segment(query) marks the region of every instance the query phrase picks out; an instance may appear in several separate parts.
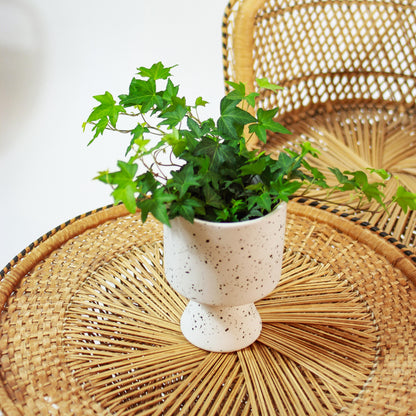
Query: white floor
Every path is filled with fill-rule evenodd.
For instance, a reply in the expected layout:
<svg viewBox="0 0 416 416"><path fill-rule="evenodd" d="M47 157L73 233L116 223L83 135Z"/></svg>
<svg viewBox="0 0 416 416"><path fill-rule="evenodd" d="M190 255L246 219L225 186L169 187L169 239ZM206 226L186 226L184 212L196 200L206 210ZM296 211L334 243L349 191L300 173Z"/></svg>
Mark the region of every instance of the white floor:
<svg viewBox="0 0 416 416"><path fill-rule="evenodd" d="M91 135L82 132L81 126L94 104L92 96L110 90L115 96L125 91L138 66L149 65L160 60L169 65L180 64L175 71L176 82L180 84L183 95L193 97L202 96L211 103L207 108L207 115L215 117L218 113L219 98L223 93L223 84L221 42L221 22L227 0L148 0L77 0L67 1L45 0L0 0L0 269L21 250L40 236L61 223L79 214L112 202L109 188L92 179L98 171L113 167L116 160L123 156L124 146L112 137L98 141L92 147L86 147Z"/></svg>

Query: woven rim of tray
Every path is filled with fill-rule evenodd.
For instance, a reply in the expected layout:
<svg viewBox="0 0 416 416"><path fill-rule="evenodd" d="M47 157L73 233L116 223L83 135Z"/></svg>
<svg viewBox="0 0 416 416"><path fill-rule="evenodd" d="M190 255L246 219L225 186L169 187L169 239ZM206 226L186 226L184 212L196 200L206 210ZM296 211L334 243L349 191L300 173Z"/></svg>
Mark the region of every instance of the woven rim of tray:
<svg viewBox="0 0 416 416"><path fill-rule="evenodd" d="M416 265L404 248L392 244L365 224L361 225L328 212L305 204L290 203L288 223L289 235L294 237L287 242L285 277L282 288L258 305L266 326L260 339L253 347L236 354L210 354L190 346L183 340L176 322L185 301L174 294L164 282L161 261L161 227L152 220L143 227L135 216L128 216L122 206L105 208L71 221L53 231L5 271L1 286L2 306L6 303L2 324L10 325L6 315L19 315L23 325L5 328L6 336L0 337L2 374L0 397L6 415L49 412L72 414L82 410L86 414L107 414L105 409L123 414L145 414L153 414L157 411L175 415L179 407L202 414L226 408L237 414L266 414L274 409L291 414L311 414L321 408L329 414L336 412L371 414L376 409L404 413L415 405L415 323L410 311L416 306ZM345 334L341 335L341 326L326 324L316 327L316 315L308 313L299 320L299 314L289 312L291 279L304 286L304 293L292 306L309 304L309 297L319 275L319 284L337 288L340 309L358 314L361 328L351 326L349 334L365 341L359 354L348 348L341 353L346 361L323 372L315 368L313 358L305 357L305 335L326 360L339 359L333 345L337 338L345 347ZM359 366L363 372L346 372L345 387L325 382L326 378L338 380L349 365ZM128 279L129 273L148 273L140 290ZM277 311L273 300L285 295L288 309L280 310L279 324L275 323ZM313 311L323 314L334 313L332 303L322 299L316 303L326 307ZM40 278L55 270L65 270L64 276L56 276L56 283ZM114 298L122 308L123 326L114 309ZM349 273L361 276L352 288ZM19 332L26 324L30 333L21 338ZM315 344L324 341L328 356ZM158 286L162 290L150 296L149 288ZM143 348L132 348L139 335ZM83 253L81 265L71 256ZM137 321L137 304L145 314ZM160 375L161 362L171 366ZM33 296L43 300L36 305L30 305ZM142 255L144 267L133 263ZM128 278L122 286L117 274ZM163 308L155 300L162 293ZM134 298L134 307L124 302ZM214 369L218 378L209 376ZM161 389L165 398L161 407ZM318 333L308 331L312 328L319 329ZM150 275L156 280L150 286ZM283 342L289 335L291 342Z"/></svg>

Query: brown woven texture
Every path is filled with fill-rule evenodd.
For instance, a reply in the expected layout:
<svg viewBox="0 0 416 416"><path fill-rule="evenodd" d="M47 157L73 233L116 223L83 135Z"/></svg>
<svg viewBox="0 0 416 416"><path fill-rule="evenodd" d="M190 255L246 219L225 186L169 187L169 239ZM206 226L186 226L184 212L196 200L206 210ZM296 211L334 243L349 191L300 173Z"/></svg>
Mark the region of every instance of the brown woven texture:
<svg viewBox="0 0 416 416"><path fill-rule="evenodd" d="M257 105L267 109L276 106L280 107L279 120L292 131L293 135L270 135L267 146L261 143L257 146L275 154L283 147L292 147L299 141L309 141L321 151L320 162L310 160L311 164L320 166L324 171L328 165L351 170L371 168L386 169L411 191L416 193L416 1L256 0L234 0L227 6L223 26L224 74L226 80L246 82L249 90L255 90L255 79L264 77L286 88L276 94L261 92ZM389 214L366 215L362 217L416 251L416 212L406 214L396 205ZM397 183L391 180L386 190L387 197L394 193ZM336 201L343 202L341 195Z"/></svg>
<svg viewBox="0 0 416 416"><path fill-rule="evenodd" d="M172 290L164 279L162 233L161 225L152 219L143 226L138 215L129 215L122 206L111 207L73 219L42 238L1 272L0 297L2 308L0 332L0 408L7 415L263 415L411 415L416 405L416 316L416 262L401 249L367 227L330 212L292 201L289 206L282 280L274 292L257 304L264 323L260 339L242 351L224 354L207 352L190 345L180 333L179 319L187 301Z"/></svg>

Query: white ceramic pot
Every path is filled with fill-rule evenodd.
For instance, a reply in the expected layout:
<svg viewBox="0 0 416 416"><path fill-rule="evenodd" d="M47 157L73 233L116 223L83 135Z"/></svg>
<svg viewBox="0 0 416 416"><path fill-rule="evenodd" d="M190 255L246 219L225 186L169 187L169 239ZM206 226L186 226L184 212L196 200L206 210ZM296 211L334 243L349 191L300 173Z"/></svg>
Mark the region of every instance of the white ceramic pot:
<svg viewBox="0 0 416 416"><path fill-rule="evenodd" d="M221 223L209 222L196 219L192 224L180 217L171 220L171 227L164 227L164 256L166 279L175 290L190 300L181 318L181 329L184 335L192 344L209 351L224 352L239 350L253 343L260 335L262 323L254 302L268 295L277 285L280 279L283 253L287 203L281 203L272 213L257 219L235 223Z"/></svg>

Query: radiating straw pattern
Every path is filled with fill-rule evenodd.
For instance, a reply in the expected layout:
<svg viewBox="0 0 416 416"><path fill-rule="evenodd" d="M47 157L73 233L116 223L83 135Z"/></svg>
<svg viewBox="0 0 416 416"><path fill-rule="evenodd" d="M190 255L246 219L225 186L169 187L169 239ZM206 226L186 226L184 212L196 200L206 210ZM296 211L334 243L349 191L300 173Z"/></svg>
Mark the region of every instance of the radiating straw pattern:
<svg viewBox="0 0 416 416"><path fill-rule="evenodd" d="M416 265L402 250L367 228L323 210L291 201L289 207L282 281L273 293L257 303L264 323L260 339L249 348L230 354L209 353L190 345L179 331L179 319L187 301L170 289L163 276L163 254L161 226L152 219L142 226L139 215L129 215L122 206L108 208L67 223L37 245L6 271L0 285L3 309L0 319L0 408L7 415L177 415L317 415L347 414L373 415L377 412L407 415L415 408L416 318L413 312L416 306Z"/></svg>
<svg viewBox="0 0 416 416"><path fill-rule="evenodd" d="M378 341L376 324L367 305L346 280L334 274L332 270L299 253L286 252L282 282L274 293L257 304L265 326L260 339L253 347L233 354L216 354L201 351L189 345L181 335L178 323L186 302L172 291L163 276L162 245L158 242L131 251L100 268L86 280L71 302L66 319L70 367L79 382L89 384L95 399L114 412L122 414L178 414L179 410L187 414L231 414L233 408L262 415L279 413L300 415L330 414L356 397L369 377L376 358Z"/></svg>

